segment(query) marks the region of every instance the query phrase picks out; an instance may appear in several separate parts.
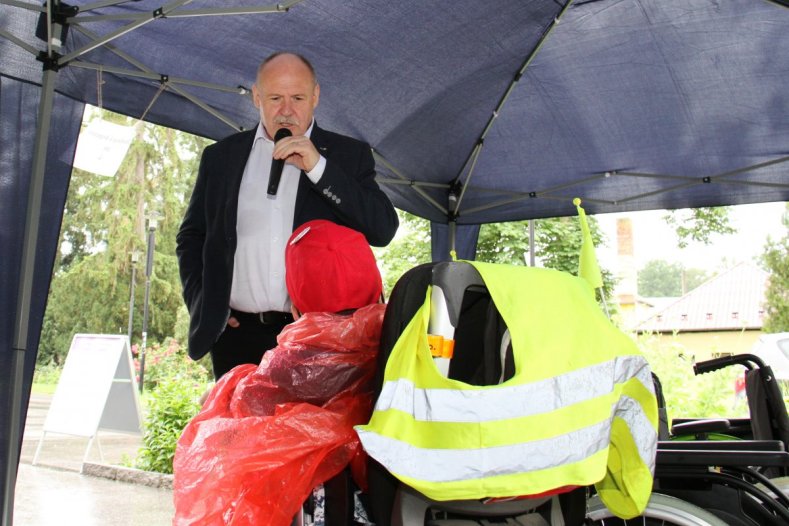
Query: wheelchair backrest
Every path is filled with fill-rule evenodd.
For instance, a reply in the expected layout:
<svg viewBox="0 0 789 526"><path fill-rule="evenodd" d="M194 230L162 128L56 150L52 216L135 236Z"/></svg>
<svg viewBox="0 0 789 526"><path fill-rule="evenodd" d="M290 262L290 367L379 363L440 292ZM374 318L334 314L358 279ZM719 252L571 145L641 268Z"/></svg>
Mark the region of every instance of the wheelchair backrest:
<svg viewBox="0 0 789 526"><path fill-rule="evenodd" d="M440 262L420 265L406 272L398 281L390 295L383 323L376 381L377 393L383 384L383 372L388 358L402 331L424 302L428 287L432 285L442 287L450 320L455 330L454 355L449 366L449 377L473 385L491 385L499 382L502 377L501 343L506 331L506 326L494 304L478 272L470 264L462 262ZM511 351L506 353L504 365L504 379L511 377L515 372Z"/></svg>

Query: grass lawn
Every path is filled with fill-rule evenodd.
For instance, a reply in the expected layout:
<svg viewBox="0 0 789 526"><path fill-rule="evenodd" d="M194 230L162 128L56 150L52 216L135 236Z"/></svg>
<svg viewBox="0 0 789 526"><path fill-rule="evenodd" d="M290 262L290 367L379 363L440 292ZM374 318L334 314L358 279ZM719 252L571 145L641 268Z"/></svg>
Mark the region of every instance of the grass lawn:
<svg viewBox="0 0 789 526"><path fill-rule="evenodd" d="M37 394L54 394L57 384L41 383L32 383L32 393Z"/></svg>

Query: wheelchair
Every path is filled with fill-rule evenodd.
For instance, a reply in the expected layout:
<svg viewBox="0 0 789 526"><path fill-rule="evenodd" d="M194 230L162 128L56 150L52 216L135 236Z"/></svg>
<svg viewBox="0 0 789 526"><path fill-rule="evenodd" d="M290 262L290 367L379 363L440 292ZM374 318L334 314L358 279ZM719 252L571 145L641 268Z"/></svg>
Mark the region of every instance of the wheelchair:
<svg viewBox="0 0 789 526"><path fill-rule="evenodd" d="M780 390L770 367L755 355L741 354L699 362L694 365L694 372L698 375L737 365L745 367L745 390L750 414L750 418L722 419L677 418L673 420L667 437L658 444L655 479L655 491L681 499L703 508L732 526L776 526L789 524L789 452L789 418ZM674 440L675 437L701 437L724 436L733 438L726 440L697 439L693 440Z"/></svg>

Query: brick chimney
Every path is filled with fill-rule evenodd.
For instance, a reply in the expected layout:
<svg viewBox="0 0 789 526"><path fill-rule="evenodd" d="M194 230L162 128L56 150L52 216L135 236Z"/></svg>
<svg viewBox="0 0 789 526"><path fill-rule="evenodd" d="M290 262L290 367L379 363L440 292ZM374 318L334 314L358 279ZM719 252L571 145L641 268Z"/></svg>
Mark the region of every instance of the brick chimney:
<svg viewBox="0 0 789 526"><path fill-rule="evenodd" d="M629 310L634 309L636 305L637 289L637 271L634 251L632 219L628 218L620 218L616 220L617 242L617 254L619 271L618 274L618 283L615 290L615 294L618 302L623 313Z"/></svg>

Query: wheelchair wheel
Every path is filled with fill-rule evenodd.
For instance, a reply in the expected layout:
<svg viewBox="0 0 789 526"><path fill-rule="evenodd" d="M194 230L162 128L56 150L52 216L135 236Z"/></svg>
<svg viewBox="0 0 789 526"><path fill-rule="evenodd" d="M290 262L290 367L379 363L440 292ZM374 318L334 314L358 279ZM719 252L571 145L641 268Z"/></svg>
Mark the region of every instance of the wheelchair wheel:
<svg viewBox="0 0 789 526"><path fill-rule="evenodd" d="M789 496L789 477L778 477L770 480L784 495ZM771 490L764 485L760 483L755 486L765 492L769 495L775 497Z"/></svg>
<svg viewBox="0 0 789 526"><path fill-rule="evenodd" d="M665 495L653 493L642 516L626 520L615 517L603 504L597 494L588 500L586 525L607 526L729 526L725 522L709 512L699 507L685 501Z"/></svg>

